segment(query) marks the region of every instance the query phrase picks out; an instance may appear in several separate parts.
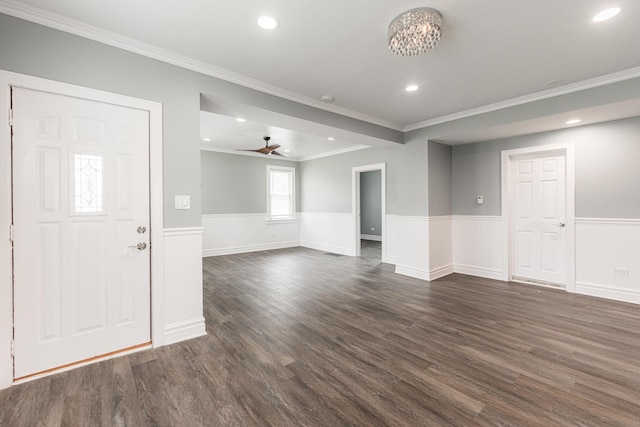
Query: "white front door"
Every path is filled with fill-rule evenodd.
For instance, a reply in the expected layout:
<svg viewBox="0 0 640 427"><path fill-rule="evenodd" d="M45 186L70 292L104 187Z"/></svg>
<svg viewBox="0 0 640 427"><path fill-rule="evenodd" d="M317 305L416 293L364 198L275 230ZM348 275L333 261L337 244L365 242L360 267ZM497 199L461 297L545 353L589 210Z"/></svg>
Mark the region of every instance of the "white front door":
<svg viewBox="0 0 640 427"><path fill-rule="evenodd" d="M147 111L20 88L12 88L13 127L12 150L13 174L14 276L14 375L16 379L150 342L149 151L149 117Z"/></svg>
<svg viewBox="0 0 640 427"><path fill-rule="evenodd" d="M513 191L512 206L512 280L529 282L560 287L566 287L566 235L565 231L566 213L566 156L562 154L540 154L513 158L512 164L512 187Z"/></svg>

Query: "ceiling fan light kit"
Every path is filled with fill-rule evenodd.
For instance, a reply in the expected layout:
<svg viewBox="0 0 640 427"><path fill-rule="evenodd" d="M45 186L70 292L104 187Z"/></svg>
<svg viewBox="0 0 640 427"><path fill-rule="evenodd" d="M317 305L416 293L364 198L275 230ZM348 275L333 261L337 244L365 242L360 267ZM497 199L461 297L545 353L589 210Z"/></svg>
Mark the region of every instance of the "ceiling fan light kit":
<svg viewBox="0 0 640 427"><path fill-rule="evenodd" d="M394 19L389 26L388 39L388 45L390 50L397 55L402 56L413 56L423 54L434 48L440 40L442 35L442 16L439 11L431 8L417 8L405 12Z"/></svg>

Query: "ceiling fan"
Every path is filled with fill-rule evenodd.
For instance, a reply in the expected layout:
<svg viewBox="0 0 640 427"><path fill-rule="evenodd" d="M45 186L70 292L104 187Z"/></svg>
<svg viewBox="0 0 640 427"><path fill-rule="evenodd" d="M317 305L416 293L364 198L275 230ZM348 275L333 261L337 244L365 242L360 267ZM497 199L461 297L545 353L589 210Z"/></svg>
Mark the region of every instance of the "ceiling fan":
<svg viewBox="0 0 640 427"><path fill-rule="evenodd" d="M281 146L278 144L269 145L269 140L272 138L269 136L264 136L263 138L265 142L265 147L257 149L243 150L235 150L238 151L247 151L256 152L267 155L275 155L279 156L288 157L287 155L279 153L279 152L275 151Z"/></svg>

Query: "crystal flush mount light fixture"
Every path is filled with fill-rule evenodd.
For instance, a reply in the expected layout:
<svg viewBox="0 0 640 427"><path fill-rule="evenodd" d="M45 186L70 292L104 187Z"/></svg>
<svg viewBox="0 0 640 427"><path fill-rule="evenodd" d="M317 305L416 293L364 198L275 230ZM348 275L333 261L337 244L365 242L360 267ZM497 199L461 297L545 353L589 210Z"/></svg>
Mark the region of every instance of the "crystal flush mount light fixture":
<svg viewBox="0 0 640 427"><path fill-rule="evenodd" d="M388 35L389 49L397 55L404 56L413 56L425 53L434 48L440 40L442 33L442 16L437 10L430 8L417 8L406 12L396 17L390 24Z"/></svg>

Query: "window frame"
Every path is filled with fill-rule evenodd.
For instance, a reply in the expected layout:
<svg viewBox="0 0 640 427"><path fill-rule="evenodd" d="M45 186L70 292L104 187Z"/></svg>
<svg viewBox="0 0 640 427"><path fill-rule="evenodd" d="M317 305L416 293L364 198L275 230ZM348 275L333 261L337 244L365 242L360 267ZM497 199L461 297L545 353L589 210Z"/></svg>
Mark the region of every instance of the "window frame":
<svg viewBox="0 0 640 427"><path fill-rule="evenodd" d="M289 222L294 222L296 219L296 186L295 169L294 167L271 165L266 165L266 205L267 209L266 216L266 222L280 223ZM272 172L287 172L290 176L290 186L291 192L289 196L289 205L291 214L285 217L280 215L276 216L272 215L272 199L271 186Z"/></svg>

